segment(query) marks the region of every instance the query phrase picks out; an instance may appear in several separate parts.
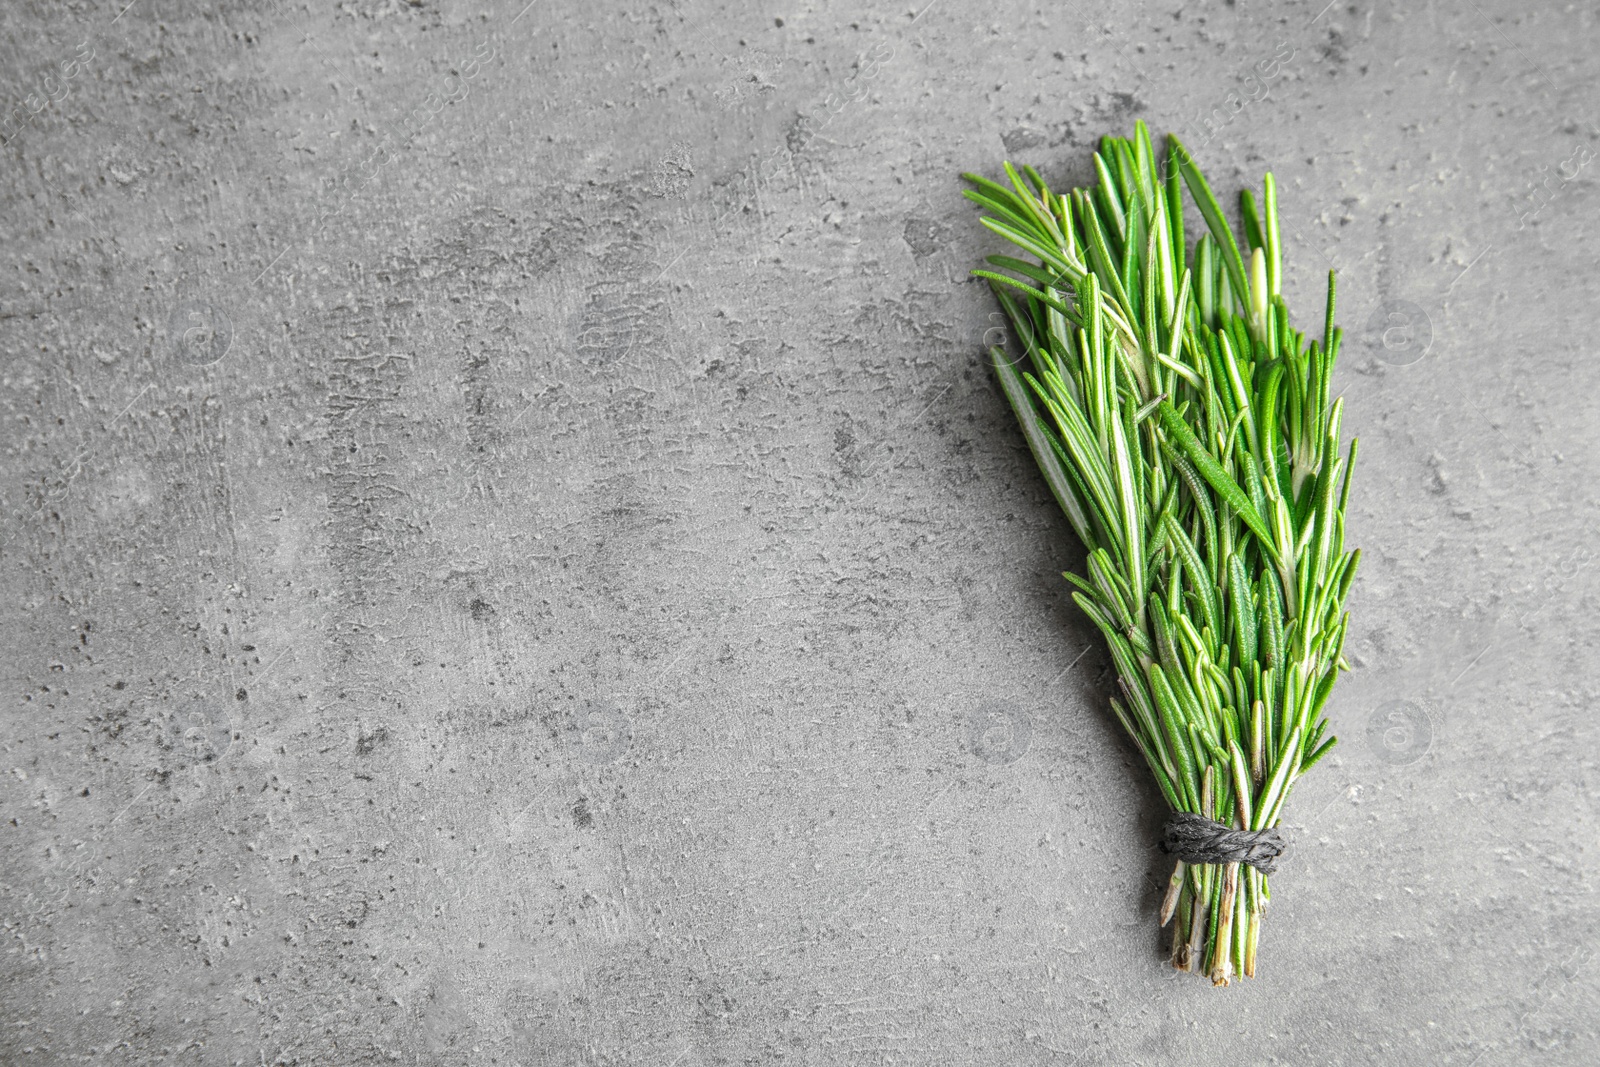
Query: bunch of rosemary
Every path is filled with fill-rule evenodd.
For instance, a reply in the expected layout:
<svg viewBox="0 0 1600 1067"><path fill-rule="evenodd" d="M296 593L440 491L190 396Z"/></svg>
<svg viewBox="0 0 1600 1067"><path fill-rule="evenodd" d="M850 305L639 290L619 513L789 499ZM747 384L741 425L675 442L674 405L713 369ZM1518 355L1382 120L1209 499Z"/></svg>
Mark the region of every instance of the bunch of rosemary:
<svg viewBox="0 0 1600 1067"><path fill-rule="evenodd" d="M1055 195L1032 168L1005 167L1010 187L968 173L966 195L990 213L981 222L1033 258L988 257L1008 274L984 271L1013 327L1021 355L991 348L991 360L1043 475L1087 551L1087 575L1067 574L1076 601L1106 636L1123 695L1111 705L1146 760L1169 806L1246 832L1276 827L1291 786L1335 745L1322 713L1343 660L1348 617L1342 610L1360 555L1344 548L1344 516L1356 444L1340 457L1341 400L1329 401L1329 380L1342 332L1334 327L1334 278L1330 271L1325 330L1319 342L1294 329L1281 293L1281 251L1273 176L1265 176L1261 211L1249 190L1240 195L1247 259L1201 172L1174 135L1160 166L1142 121L1131 139L1105 138L1094 158L1098 184ZM1254 865L1178 861L1161 909L1163 927L1176 916L1171 962L1225 986L1233 974L1254 975L1260 922L1270 898L1266 875ZM1191 249L1185 242L1182 187L1186 186L1209 230Z"/></svg>

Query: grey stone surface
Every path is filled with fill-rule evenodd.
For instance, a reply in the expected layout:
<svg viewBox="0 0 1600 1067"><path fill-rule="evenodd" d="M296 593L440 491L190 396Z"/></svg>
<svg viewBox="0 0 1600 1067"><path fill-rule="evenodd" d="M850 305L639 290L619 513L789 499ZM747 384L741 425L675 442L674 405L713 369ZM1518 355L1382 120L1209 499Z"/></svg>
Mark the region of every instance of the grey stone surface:
<svg viewBox="0 0 1600 1067"><path fill-rule="evenodd" d="M1598 13L1593 4L1440 3L874 4L232 2L4 4L4 254L0 261L4 482L0 1057L6 1064L1281 1064L1576 1065L1600 1062L1597 879L1596 236ZM1314 323L1328 266L1342 272L1346 426L1362 438L1350 539L1363 547L1348 674L1331 702L1343 744L1297 788L1258 977L1223 990L1164 967L1157 929L1159 799L1108 714L1109 661L1057 575L1081 561L978 354L996 308L965 272L999 245L976 224L955 175L1027 160L1058 184L1086 180L1093 141L1140 118L1186 134L1220 190L1279 175L1291 304Z"/></svg>

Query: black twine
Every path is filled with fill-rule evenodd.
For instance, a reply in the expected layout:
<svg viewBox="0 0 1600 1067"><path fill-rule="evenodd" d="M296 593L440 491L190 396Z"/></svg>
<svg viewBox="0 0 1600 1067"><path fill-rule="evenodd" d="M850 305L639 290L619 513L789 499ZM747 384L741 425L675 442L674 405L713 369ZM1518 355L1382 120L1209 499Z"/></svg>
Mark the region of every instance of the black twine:
<svg viewBox="0 0 1600 1067"><path fill-rule="evenodd" d="M1169 815L1164 824L1160 848L1165 853L1192 864L1244 863L1255 867L1265 874L1274 873L1277 868L1274 861L1286 851L1288 845L1275 827L1252 832L1235 829L1195 813L1179 812Z"/></svg>

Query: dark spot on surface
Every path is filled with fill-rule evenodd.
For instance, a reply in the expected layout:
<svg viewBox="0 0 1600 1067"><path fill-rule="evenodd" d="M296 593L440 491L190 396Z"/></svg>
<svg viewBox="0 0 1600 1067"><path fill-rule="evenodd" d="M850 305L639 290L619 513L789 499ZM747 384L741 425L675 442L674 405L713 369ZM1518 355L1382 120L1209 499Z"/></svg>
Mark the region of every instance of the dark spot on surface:
<svg viewBox="0 0 1600 1067"><path fill-rule="evenodd" d="M1023 150L1037 146L1044 143L1046 139L1041 132L1025 127L1020 126L1001 134L1001 140L1007 152L1015 154Z"/></svg>
<svg viewBox="0 0 1600 1067"><path fill-rule="evenodd" d="M357 755L368 755L379 745L388 741L390 736L386 726L381 725L370 731L361 730L358 734L356 750Z"/></svg>
<svg viewBox="0 0 1600 1067"><path fill-rule="evenodd" d="M836 428L834 434L834 456L842 473L848 478L859 478L862 473L863 450L859 448L852 421L848 420Z"/></svg>
<svg viewBox="0 0 1600 1067"><path fill-rule="evenodd" d="M473 618L478 621L483 621L493 617L496 613L494 607L482 598L475 598L468 607Z"/></svg>
<svg viewBox="0 0 1600 1067"><path fill-rule="evenodd" d="M589 828L593 822L593 817L585 797L579 796L571 809L574 822L579 828Z"/></svg>
<svg viewBox="0 0 1600 1067"><path fill-rule="evenodd" d="M1334 68L1334 74L1348 63L1348 47L1343 32L1335 26L1328 30L1326 43L1319 48L1320 55Z"/></svg>
<svg viewBox="0 0 1600 1067"><path fill-rule="evenodd" d="M1109 96L1109 105L1102 105L1107 120L1114 125L1124 121L1145 107L1134 94L1126 92L1111 92Z"/></svg>
<svg viewBox="0 0 1600 1067"><path fill-rule="evenodd" d="M239 688L236 692L235 697L236 701L242 702L248 700L248 695L247 690L243 688Z"/></svg>
<svg viewBox="0 0 1600 1067"><path fill-rule="evenodd" d="M1126 92L1111 92L1097 95L1092 102L1093 118L1082 122L1061 122L1053 125L1050 146L1068 144L1076 146L1096 146L1102 133L1129 125L1131 119L1148 106L1133 94ZM1087 184L1097 180L1091 168L1070 183Z"/></svg>
<svg viewBox="0 0 1600 1067"><path fill-rule="evenodd" d="M925 258L942 250L948 244L949 238L948 228L930 219L912 217L906 220L902 232L903 238L916 258Z"/></svg>

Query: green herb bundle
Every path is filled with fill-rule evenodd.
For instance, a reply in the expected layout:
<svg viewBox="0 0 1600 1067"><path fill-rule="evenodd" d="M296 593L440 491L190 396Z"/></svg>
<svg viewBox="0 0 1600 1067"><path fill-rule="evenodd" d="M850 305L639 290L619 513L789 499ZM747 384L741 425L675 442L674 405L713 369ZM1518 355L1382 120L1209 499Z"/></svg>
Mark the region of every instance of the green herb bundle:
<svg viewBox="0 0 1600 1067"><path fill-rule="evenodd" d="M1240 194L1245 252L1185 146L1170 134L1163 165L1141 121L1132 139L1104 138L1094 158L1098 184L1056 195L1032 168L1005 167L1009 185L968 174L966 195L990 213L981 222L1031 257L989 256L988 278L1014 330L1015 355L995 346L990 359L1045 479L1088 553L1085 575L1067 573L1076 602L1105 635L1121 686L1112 708L1151 768L1168 806L1246 832L1277 827L1291 786L1335 745L1323 713L1339 670L1349 619L1343 608L1360 556L1344 547L1344 517L1357 443L1340 456L1341 400L1329 400L1329 379L1342 334L1334 325L1334 278L1330 271L1323 337L1310 340L1293 327L1281 293L1281 252L1274 178L1266 174L1260 211L1250 190ZM1178 861L1161 909L1163 927L1175 918L1172 965L1226 984L1234 974L1254 975L1260 923L1270 898L1266 875L1256 865ZM1184 239L1184 187L1208 226L1192 249Z"/></svg>

